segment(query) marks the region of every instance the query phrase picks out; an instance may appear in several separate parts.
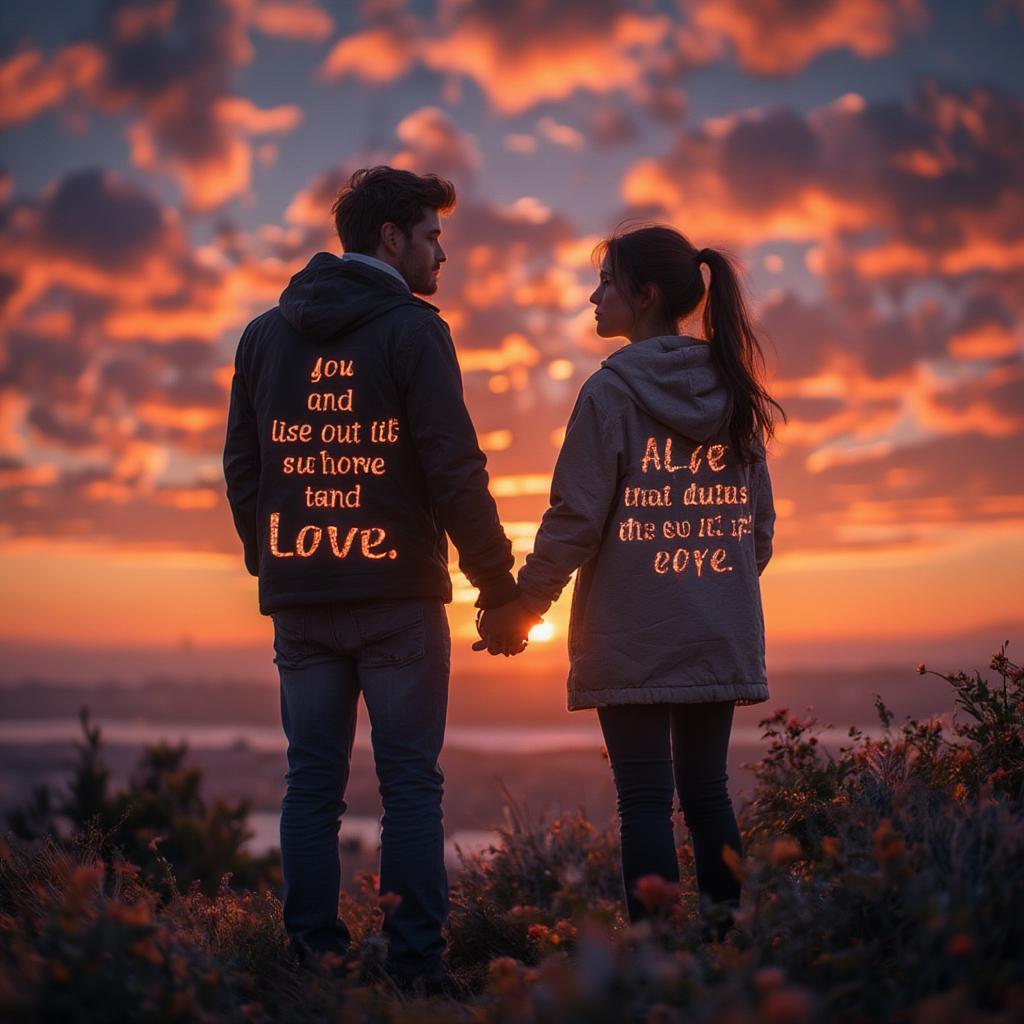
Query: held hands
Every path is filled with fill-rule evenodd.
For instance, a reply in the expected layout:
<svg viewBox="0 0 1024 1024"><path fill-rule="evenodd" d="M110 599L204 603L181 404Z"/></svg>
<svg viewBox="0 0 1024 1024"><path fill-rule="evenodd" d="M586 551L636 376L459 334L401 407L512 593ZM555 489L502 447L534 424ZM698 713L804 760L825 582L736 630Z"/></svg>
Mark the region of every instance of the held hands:
<svg viewBox="0 0 1024 1024"><path fill-rule="evenodd" d="M474 643L472 649L478 651L486 650L493 655L512 656L522 652L527 646L527 635L532 627L543 620L528 608L517 598L499 608L483 610L477 615L477 629L482 639Z"/></svg>

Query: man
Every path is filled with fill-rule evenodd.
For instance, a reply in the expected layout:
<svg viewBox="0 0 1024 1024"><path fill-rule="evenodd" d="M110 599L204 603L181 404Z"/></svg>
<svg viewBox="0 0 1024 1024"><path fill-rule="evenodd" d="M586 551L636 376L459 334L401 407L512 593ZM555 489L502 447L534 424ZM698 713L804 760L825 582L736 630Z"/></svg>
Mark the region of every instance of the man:
<svg viewBox="0 0 1024 1024"><path fill-rule="evenodd" d="M461 377L451 336L436 307L416 296L434 294L443 262L440 216L455 207L455 188L443 179L380 166L355 172L332 208L345 256L319 252L291 280L278 305L249 323L237 348L224 459L228 496L249 572L259 577L260 611L273 617L288 765L281 821L285 926L299 955L347 952L350 934L337 915L340 878L337 832L342 815L360 692L366 703L383 806L380 890L398 898L384 901L389 970L400 985L422 989L446 985L442 930L448 911L441 804L443 777L437 763L444 736L451 640L443 605L452 599L445 532L458 548L461 569L478 591L481 610L518 607L510 543L500 525L476 435L463 399Z"/></svg>

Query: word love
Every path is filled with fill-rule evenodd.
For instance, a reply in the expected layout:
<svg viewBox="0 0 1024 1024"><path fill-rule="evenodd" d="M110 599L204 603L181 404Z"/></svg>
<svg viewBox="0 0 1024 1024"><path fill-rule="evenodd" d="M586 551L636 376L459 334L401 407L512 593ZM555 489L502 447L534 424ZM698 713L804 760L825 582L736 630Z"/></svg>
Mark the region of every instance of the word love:
<svg viewBox="0 0 1024 1024"><path fill-rule="evenodd" d="M708 446L698 445L692 452L689 459L686 463L679 465L673 463L672 438L668 437L660 448L654 437L648 437L645 448L645 453L641 460L641 471L645 473L652 469L672 473L687 470L694 476L705 462L713 472L720 472L726 468L724 460L727 452L727 445L713 444Z"/></svg>
<svg viewBox="0 0 1024 1024"><path fill-rule="evenodd" d="M326 530L331 554L338 559L346 559L352 550L358 536L359 550L363 557L373 560L397 558L397 551L392 548L382 551L377 550L386 543L386 530L376 527L365 528L349 527L342 541L337 526L327 525ZM270 514L270 553L276 558L301 557L310 557L320 548L324 529L315 525L306 525L299 530L294 543L294 550L282 550L280 546L280 512Z"/></svg>
<svg viewBox="0 0 1024 1024"><path fill-rule="evenodd" d="M691 566L699 578L708 565L713 573L728 573L733 571L733 567L726 565L727 553L724 548L716 548L713 552L709 548L701 549L690 549L679 547L674 552L658 551L655 555L653 565L655 571L663 575L672 572L681 575Z"/></svg>

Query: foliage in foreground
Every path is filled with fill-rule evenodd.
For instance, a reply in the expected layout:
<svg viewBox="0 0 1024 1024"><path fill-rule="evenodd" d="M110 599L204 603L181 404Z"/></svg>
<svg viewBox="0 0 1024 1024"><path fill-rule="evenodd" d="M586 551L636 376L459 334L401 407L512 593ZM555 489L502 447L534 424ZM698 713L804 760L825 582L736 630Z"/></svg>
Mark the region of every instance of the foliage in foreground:
<svg viewBox="0 0 1024 1024"><path fill-rule="evenodd" d="M721 942L702 942L689 841L680 846L682 892L649 878L642 888L653 919L630 929L623 921L615 835L595 829L581 814L565 815L545 827L511 812L492 855L467 858L453 893L449 960L468 992L464 1001L409 1001L379 979L380 914L372 875L341 902L361 956L340 981L329 963L303 970L288 955L278 901L269 888L239 892L226 881L213 893L154 848L149 853L162 874L157 882L111 842L109 831L82 826L67 840L50 831L30 842L11 838L0 851L0 1015L13 1020L309 1020L408 1022L620 1021L791 1024L817 1021L1008 1022L1024 1018L1024 676L1004 649L991 662L1002 682L993 686L979 673L943 675L965 720L916 722L893 728L891 712L875 698L884 734L875 740L851 728L850 743L832 756L820 744L818 723L780 710L762 721L770 749L754 767L756 788L739 815L746 853L731 864L744 883L743 905L734 926Z"/></svg>

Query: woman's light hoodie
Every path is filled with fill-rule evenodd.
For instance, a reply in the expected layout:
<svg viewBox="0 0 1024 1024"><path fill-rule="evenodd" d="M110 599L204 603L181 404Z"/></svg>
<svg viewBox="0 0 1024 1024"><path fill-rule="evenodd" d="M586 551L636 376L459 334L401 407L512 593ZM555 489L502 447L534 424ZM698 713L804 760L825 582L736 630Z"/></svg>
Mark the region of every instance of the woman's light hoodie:
<svg viewBox="0 0 1024 1024"><path fill-rule="evenodd" d="M708 343L685 336L657 336L626 346L609 356L581 388L552 478L551 503L518 580L524 601L542 615L578 568L569 631L569 709L623 704L734 700L743 705L769 699L764 662L764 628L758 577L770 558L775 516L766 462L740 463L727 431L728 393L712 363Z"/></svg>

